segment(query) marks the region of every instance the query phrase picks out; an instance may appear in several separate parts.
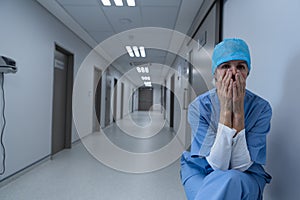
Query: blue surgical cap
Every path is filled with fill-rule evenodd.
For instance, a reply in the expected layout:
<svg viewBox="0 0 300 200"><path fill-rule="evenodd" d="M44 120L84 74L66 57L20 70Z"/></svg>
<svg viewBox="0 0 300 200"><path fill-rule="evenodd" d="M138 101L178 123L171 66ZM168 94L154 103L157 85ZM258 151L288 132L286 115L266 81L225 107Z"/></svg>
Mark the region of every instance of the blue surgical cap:
<svg viewBox="0 0 300 200"><path fill-rule="evenodd" d="M249 49L246 43L246 42L241 39L233 38L228 38L230 39L225 39L221 42L215 46L214 51L212 57L212 74L214 74L216 69L220 64L233 60L242 60L246 62L248 67L249 73L251 68L250 53Z"/></svg>

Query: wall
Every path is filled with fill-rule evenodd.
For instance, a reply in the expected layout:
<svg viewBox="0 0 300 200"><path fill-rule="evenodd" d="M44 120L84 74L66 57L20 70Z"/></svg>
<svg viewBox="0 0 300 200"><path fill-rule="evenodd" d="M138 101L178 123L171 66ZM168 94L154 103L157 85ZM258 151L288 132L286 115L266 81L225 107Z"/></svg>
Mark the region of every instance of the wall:
<svg viewBox="0 0 300 200"><path fill-rule="evenodd" d="M283 1L259 0L246 1L234 0L227 0L224 5L224 22L223 37L239 37L243 38L249 43L252 59L252 67L247 84L247 88L262 96L270 102L273 109L273 114L271 131L268 136L267 153L267 162L266 169L273 177L271 184L267 186L264 195L266 200L299 199L300 172L299 174L300 164L299 156L300 148L299 122L300 104L300 88L299 79L300 69L299 65L300 49L300 41L299 36L300 28L299 23L300 15L299 11L300 7L300 1L296 0Z"/></svg>
<svg viewBox="0 0 300 200"><path fill-rule="evenodd" d="M92 50L87 45L36 2L32 0L1 0L0 11L1 32L0 33L0 54L10 57L16 60L19 71L15 74L9 74L5 75L5 82L4 86L6 98L6 108L5 113L7 122L4 135L4 144L6 148L6 173L0 179L1 180L8 176L13 174L39 160L48 156L51 152L51 132L52 110L53 67L54 49L54 44L56 43L74 54L74 78L79 67L84 58ZM92 129L92 106L88 106L91 107L81 114L89 116L87 129ZM72 141L78 140L78 136L73 123L72 137ZM88 81L88 87L92 88L92 73L86 77ZM82 94L87 102L92 102L92 97L88 96L88 92ZM90 62L91 67L98 66L95 57L95 60Z"/></svg>

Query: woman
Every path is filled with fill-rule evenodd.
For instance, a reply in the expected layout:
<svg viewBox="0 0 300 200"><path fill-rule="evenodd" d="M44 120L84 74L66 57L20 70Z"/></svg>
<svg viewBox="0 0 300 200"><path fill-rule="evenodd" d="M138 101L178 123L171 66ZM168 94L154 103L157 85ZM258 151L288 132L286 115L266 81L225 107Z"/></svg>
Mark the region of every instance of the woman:
<svg viewBox="0 0 300 200"><path fill-rule="evenodd" d="M197 97L189 106L189 114L188 119L192 130L193 140L190 152L184 152L181 161L181 178L188 199L205 200L257 200L262 199L265 184L270 182L271 176L267 174L262 166L266 160L266 136L270 129L270 122L272 114L271 108L268 102L260 97L245 89L247 77L251 69L250 54L247 44L243 40L234 38L224 40L215 47L212 58L212 71L215 83L215 88Z"/></svg>

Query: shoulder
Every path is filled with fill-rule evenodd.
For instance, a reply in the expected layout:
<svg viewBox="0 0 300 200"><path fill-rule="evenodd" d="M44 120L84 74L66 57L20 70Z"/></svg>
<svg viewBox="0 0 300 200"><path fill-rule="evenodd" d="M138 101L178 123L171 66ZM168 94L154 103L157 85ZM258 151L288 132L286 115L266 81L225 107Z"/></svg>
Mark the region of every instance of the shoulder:
<svg viewBox="0 0 300 200"><path fill-rule="evenodd" d="M271 106L269 102L260 96L247 89L246 91L245 98L246 104L249 104L256 107L258 106L266 108L271 109Z"/></svg>
<svg viewBox="0 0 300 200"><path fill-rule="evenodd" d="M198 96L190 103L189 108L189 113L197 113L197 115L210 115L212 108L215 104L215 99L219 99L214 95L217 95L215 89L212 89Z"/></svg>
<svg viewBox="0 0 300 200"><path fill-rule="evenodd" d="M212 98L213 100L216 94L216 89L211 89L213 90L210 90L196 97L190 104L190 106L201 105L210 105L212 102Z"/></svg>
<svg viewBox="0 0 300 200"><path fill-rule="evenodd" d="M256 118L256 120L263 119L270 120L272 116L272 109L270 103L266 100L258 95L248 90L246 90L245 101L245 113L246 121L255 121Z"/></svg>

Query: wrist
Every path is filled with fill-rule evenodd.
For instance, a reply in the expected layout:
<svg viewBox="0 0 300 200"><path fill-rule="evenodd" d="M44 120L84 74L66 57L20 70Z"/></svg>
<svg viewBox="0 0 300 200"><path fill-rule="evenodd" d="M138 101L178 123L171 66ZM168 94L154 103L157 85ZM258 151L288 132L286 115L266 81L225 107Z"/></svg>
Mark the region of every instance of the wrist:
<svg viewBox="0 0 300 200"><path fill-rule="evenodd" d="M228 127L232 128L232 112L226 111L222 111L220 112L220 116L219 123L220 123Z"/></svg>
<svg viewBox="0 0 300 200"><path fill-rule="evenodd" d="M237 130L237 133L244 129L245 128L244 121L244 115L238 114L234 114L233 117L232 124L233 128Z"/></svg>

